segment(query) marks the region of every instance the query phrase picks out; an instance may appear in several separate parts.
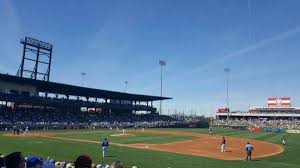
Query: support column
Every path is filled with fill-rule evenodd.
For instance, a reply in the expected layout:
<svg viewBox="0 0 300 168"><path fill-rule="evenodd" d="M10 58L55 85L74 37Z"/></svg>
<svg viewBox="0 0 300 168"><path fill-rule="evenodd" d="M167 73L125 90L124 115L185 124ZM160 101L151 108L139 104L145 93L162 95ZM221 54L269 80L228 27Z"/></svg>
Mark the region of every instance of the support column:
<svg viewBox="0 0 300 168"><path fill-rule="evenodd" d="M40 47L38 47L37 53L36 57L37 55L36 60L35 69L34 74L35 72L34 77L34 79L38 79L37 78L38 73L37 75L38 71L38 66L40 51Z"/></svg>
<svg viewBox="0 0 300 168"><path fill-rule="evenodd" d="M21 72L20 76L23 77L24 66L25 56L26 51L27 37L25 37L25 41L23 49L23 53L21 67L21 71L20 74Z"/></svg>

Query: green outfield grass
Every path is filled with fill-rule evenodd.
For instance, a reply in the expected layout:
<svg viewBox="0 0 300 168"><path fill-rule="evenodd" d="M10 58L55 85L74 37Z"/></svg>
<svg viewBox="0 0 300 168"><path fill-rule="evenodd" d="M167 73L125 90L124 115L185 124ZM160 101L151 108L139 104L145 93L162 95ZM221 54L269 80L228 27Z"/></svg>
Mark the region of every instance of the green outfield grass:
<svg viewBox="0 0 300 168"><path fill-rule="evenodd" d="M226 161L202 157L197 157L171 153L121 147L113 146L110 147L110 154L112 157L105 158L104 161L101 157L101 151L99 145L95 144L80 142L72 142L52 139L36 138L25 138L7 137L0 134L0 153L7 153L15 151L22 151L26 155L39 155L43 157L51 156L56 159L62 159L72 161L80 154L89 154L95 162L109 163L115 160L122 160L128 168L135 165L141 168L199 168L203 167L212 168L291 168L299 168L300 162L298 158L300 155L300 135L289 135L287 141L288 143L285 147L285 152L275 156L264 158L252 162L240 161ZM110 137L109 134L116 134L116 131L110 132L97 131L86 133L88 131L86 130L76 132L72 131L64 133L66 131L59 131L58 136L73 138L92 140L100 140L104 137L108 137L112 142L127 143L160 143L180 141L183 140L190 139L193 137L188 137L168 135L163 135L139 133L133 137L124 137L120 138L116 137ZM279 144L281 141L282 134L272 133L252 133L245 131L216 129L213 133L228 136L234 136L252 138ZM207 129L161 129L164 130L170 130L207 133Z"/></svg>
<svg viewBox="0 0 300 168"><path fill-rule="evenodd" d="M186 136L170 135L152 134L146 133L142 133L139 129L139 131L130 130L132 131L127 132L131 135L126 137L122 137L110 136L113 135L119 134L122 132L112 131L93 131L74 133L75 132L66 133L62 133L56 134L56 136L61 137L67 138L82 139L97 141L101 141L105 138L108 138L110 142L120 143L124 144L141 143L157 144L162 143L168 143L186 140L195 139L195 137Z"/></svg>

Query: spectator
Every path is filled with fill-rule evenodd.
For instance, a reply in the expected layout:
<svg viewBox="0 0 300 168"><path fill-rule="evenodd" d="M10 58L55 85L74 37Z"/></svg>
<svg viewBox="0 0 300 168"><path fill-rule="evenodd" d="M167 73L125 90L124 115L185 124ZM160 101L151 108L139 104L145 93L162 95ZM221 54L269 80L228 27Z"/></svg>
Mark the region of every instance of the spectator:
<svg viewBox="0 0 300 168"><path fill-rule="evenodd" d="M123 163L120 161L115 161L111 164L110 168L123 168Z"/></svg>
<svg viewBox="0 0 300 168"><path fill-rule="evenodd" d="M42 168L56 168L55 165L56 164L50 163L46 163L44 164L43 164Z"/></svg>
<svg viewBox="0 0 300 168"><path fill-rule="evenodd" d="M4 166L4 155L2 154L0 154L0 168L3 168Z"/></svg>
<svg viewBox="0 0 300 168"><path fill-rule="evenodd" d="M22 152L14 152L10 154L5 157L5 167L8 168L25 168L25 160L21 153Z"/></svg>
<svg viewBox="0 0 300 168"><path fill-rule="evenodd" d="M92 161L90 157L86 155L80 155L76 160L74 163L75 167L76 168L91 168L92 164Z"/></svg>
<svg viewBox="0 0 300 168"><path fill-rule="evenodd" d="M30 156L32 157L27 158L26 163L26 168L41 168L43 164L43 162L41 158L34 156Z"/></svg>
<svg viewBox="0 0 300 168"><path fill-rule="evenodd" d="M8 155L4 158L2 157L5 155L0 154L0 168L122 168L124 167L122 162L120 161L115 161L110 165L105 163L97 164L92 163L92 162L91 158L87 155L80 155L73 164L65 161L56 161L52 159L51 160L49 156L43 163L43 159L35 156L28 157L24 157L28 159L26 159L22 156L21 152L15 152ZM132 168L137 168L136 166L132 166Z"/></svg>
<svg viewBox="0 0 300 168"><path fill-rule="evenodd" d="M74 168L74 164L72 163L68 163L66 166L66 168Z"/></svg>

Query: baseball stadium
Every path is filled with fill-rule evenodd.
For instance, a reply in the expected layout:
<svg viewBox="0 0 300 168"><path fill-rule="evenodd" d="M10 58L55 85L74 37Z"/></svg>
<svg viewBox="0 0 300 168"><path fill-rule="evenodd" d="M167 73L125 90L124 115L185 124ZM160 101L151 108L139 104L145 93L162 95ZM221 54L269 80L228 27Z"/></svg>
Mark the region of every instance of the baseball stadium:
<svg viewBox="0 0 300 168"><path fill-rule="evenodd" d="M13 43L0 41L0 72L0 168L283 168L299 168L300 162L297 158L300 154L300 107L296 107L299 99L296 88L290 92L286 89L288 96L265 96L266 101L263 106L252 104L245 110L232 110L238 106L230 105L230 79L234 80L232 86L242 90L241 94L249 94L248 99L253 95L251 89L257 85L238 88L240 78L236 76L230 77L231 69L225 66L226 82L217 82L212 71L213 63L208 63L211 69L203 71L210 77L200 82L212 82L209 87L197 90L182 80L176 80L163 87L163 77L167 61L163 59L158 59L159 68L153 69L161 74L159 80L152 79L148 73L143 74L131 81L132 83L139 82L146 88L147 83L139 79L151 78L150 82L159 81L160 96L154 91L128 91L128 80L124 82L125 90L106 88L92 79L85 79L86 72L97 71L95 79L114 85L110 78L121 78L121 71L108 71L105 78L101 70L114 68L116 62L119 69L126 69L126 66L136 66L135 72L139 72L140 65L146 67L152 58L148 54L145 60L139 59L135 60L127 59L122 62L117 59L101 59L101 67L96 62L100 60L92 57L72 57L73 61L60 58L65 49L73 49L70 54L87 54L96 47L88 43L89 50L76 50L86 43L85 39L93 28L90 24L95 22L99 9L81 2L55 8L56 4L48 7L51 3L24 3L24 8L14 9L14 3L7 0L0 2L0 35L7 39L6 32L18 31L9 27L13 25L19 25L6 22L11 17L23 12L32 5L44 10L42 22L51 22L59 42L55 42L54 33L28 35L31 30L25 30L12 38ZM195 24L188 19L194 18L193 10L198 11L191 6L181 14L181 9L187 7L182 3L172 12L169 5L176 1L166 4L155 4L152 9L146 0L148 6L141 4L132 10L131 2L112 8L115 4L105 4L100 18L109 16L113 21L106 22L101 30L95 34L101 38L95 40L93 35L92 43L104 45L100 50L108 50L116 55L126 53L133 48L138 51L154 45L159 40L136 44L132 46L123 41L126 37L121 34L130 32L130 40L147 39L143 29L156 27L159 37L168 35L170 48L180 54L181 47L191 50L198 47L182 44L176 47L170 44L189 38L205 38L205 42L209 42L210 37L221 36L225 40L224 45L239 33L229 33L230 37L217 34L206 35L218 25L210 27L201 36L197 36L186 29L182 30L180 25ZM173 114L167 114L164 105L169 104L175 106L197 97L181 97L169 90L168 85L184 85L183 92L197 94L214 103L211 107L223 107L213 109L212 115L199 113L189 115L179 111ZM298 28L237 51L215 61L217 66L223 65L224 60L234 58L260 49L296 34L300 32ZM245 16L252 17L246 27L255 31L256 27L251 25L255 17L254 8L259 12L256 2L248 0L240 4L236 2L228 6L222 2L204 4L205 8L212 10L216 4L226 5L216 12L226 11L223 16L237 6L248 4ZM4 60L7 53L1 50L22 53L13 59L16 68L6 73L3 67L10 67ZM171 69L183 76L206 67L201 66L190 71L181 73L179 63L184 63L184 70L188 66L181 56ZM209 94L220 96L217 92L225 89L218 86L226 83L226 102L206 95L204 90L210 88ZM269 78L277 81L279 75L271 76L276 72L272 69L265 72L254 72L253 77L263 73L262 81ZM30 21L32 13L25 19L33 30L41 26L44 30L47 26L34 24L41 22L37 16L36 22ZM168 16L164 22L173 26L166 29L156 22L156 16ZM75 32L83 33L82 38L74 45L64 41L64 37L76 41ZM80 72L81 82L76 81L75 75L63 73L70 67L74 68L67 72ZM125 5L126 9L119 21L112 19ZM71 21L74 26L63 33L59 31ZM176 33L183 31L188 33L181 36L171 37L172 30ZM103 44L113 42L118 46L110 50ZM143 31L134 33L129 28L142 26ZM279 89L273 89L275 95L286 91L279 85ZM117 38L106 38L111 31L116 34ZM199 99L194 101L201 107L204 103ZM174 27L173 22L177 23L178 19L185 21ZM7 29L1 28L1 23L7 23ZM145 13L141 20L136 13ZM161 14L161 8L171 13ZM192 83L198 83L193 73ZM213 18L216 14L205 16L204 21L209 17ZM152 10L139 11L141 7ZM79 15L77 9L86 11ZM137 18L133 21L130 11ZM242 70L244 63L237 63ZM175 90L179 92L181 87L175 86ZM244 98L241 106L248 103ZM142 33L137 37L133 38L135 33ZM231 17L241 17L234 13ZM86 81L93 83L87 86ZM293 71L297 72L295 64ZM259 96L270 92L264 94L258 91ZM111 9L116 12L105 11ZM167 90L163 95L163 88ZM46 38L52 39L49 43ZM60 19L60 24L55 23Z"/></svg>
<svg viewBox="0 0 300 168"><path fill-rule="evenodd" d="M77 155L86 154L96 163L110 163L116 160L121 160L125 167L197 167L201 166L208 167L281 167L285 165L296 168L298 164L297 158L299 135L292 133L299 133L300 124L297 119L299 110L291 107L290 98L268 98L268 108L257 108L251 109L247 112L231 112L225 109L219 109L216 113L216 120L203 117L178 119L170 116L159 114L153 105L154 101L170 100L172 97L166 97L125 93L77 86L49 81L50 77L52 50L53 45L30 37L26 37L20 40L24 50L20 67L15 76L6 74L0 74L1 124L1 152L8 154L13 150L22 151L24 156L38 155L44 162L53 160L56 165L63 167L72 162ZM252 156L253 164L245 162L245 151L244 147L248 142L256 146ZM109 146L102 157L101 140L108 138ZM34 69L30 70L25 66L28 61L35 62ZM38 71L39 64L47 64L46 72ZM48 62L40 61L40 57L46 55ZM226 147L220 144L223 136L226 140ZM28 52L33 52L35 57L27 58ZM280 119L288 114L288 120ZM145 113L139 114L140 110Z"/></svg>

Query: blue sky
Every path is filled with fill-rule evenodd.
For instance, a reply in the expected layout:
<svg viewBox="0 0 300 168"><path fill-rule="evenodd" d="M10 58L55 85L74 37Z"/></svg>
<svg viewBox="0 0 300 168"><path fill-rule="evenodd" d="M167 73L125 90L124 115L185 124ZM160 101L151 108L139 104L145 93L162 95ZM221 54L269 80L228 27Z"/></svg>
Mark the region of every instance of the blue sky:
<svg viewBox="0 0 300 168"><path fill-rule="evenodd" d="M226 77L223 70L225 66L232 69L230 77L230 107L235 110L246 109L250 106L265 106L268 97L275 96L290 96L294 106L300 106L300 80L299 76L300 68L300 1L296 0L192 0L186 1L178 0L124 0L100 1L52 0L46 1L0 0L0 73L6 73L15 74L20 63L22 50L19 40L25 36L30 36L52 43L54 47L51 81L81 85L81 72L87 72L85 86L120 91L124 91L124 81L128 81L128 92L153 95L160 95L160 68L158 63L159 59L167 60L167 65L164 71L164 95L175 99L164 102L163 108L189 111L193 110L200 114L210 114L226 104Z"/></svg>

